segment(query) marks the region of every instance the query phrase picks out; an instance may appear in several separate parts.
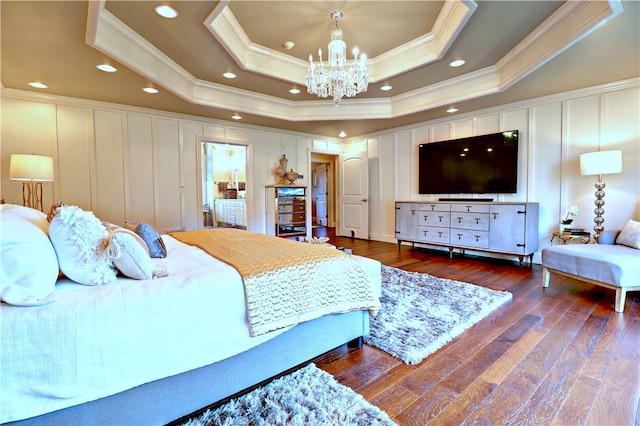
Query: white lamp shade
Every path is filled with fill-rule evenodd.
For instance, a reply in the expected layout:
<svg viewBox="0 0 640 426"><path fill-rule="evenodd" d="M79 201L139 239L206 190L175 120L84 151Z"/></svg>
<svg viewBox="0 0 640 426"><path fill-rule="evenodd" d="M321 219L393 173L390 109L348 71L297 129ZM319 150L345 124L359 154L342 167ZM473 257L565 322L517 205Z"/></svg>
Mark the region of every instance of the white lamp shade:
<svg viewBox="0 0 640 426"><path fill-rule="evenodd" d="M25 181L46 182L53 181L54 174L53 171L53 159L50 157L26 154L12 154L10 161L10 169L9 176L11 180Z"/></svg>
<svg viewBox="0 0 640 426"><path fill-rule="evenodd" d="M614 150L610 151L599 151L580 155L580 161L581 175L590 175L613 174L622 172L622 155L621 150Z"/></svg>

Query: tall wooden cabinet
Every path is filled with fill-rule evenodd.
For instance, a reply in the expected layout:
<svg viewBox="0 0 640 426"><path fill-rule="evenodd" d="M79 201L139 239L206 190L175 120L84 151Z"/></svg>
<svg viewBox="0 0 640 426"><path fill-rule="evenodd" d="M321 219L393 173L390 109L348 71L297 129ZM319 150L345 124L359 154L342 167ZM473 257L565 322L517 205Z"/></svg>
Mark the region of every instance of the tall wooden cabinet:
<svg viewBox="0 0 640 426"><path fill-rule="evenodd" d="M451 255L454 249L459 249L464 253L465 249L517 255L522 263L525 256L529 256L531 261L534 253L538 247L538 203L451 202L396 202L396 236L399 246L403 242L421 243L448 247Z"/></svg>
<svg viewBox="0 0 640 426"><path fill-rule="evenodd" d="M307 188L303 186L287 186L271 186L266 188L266 199L267 229L268 234L282 237L299 236L307 236Z"/></svg>

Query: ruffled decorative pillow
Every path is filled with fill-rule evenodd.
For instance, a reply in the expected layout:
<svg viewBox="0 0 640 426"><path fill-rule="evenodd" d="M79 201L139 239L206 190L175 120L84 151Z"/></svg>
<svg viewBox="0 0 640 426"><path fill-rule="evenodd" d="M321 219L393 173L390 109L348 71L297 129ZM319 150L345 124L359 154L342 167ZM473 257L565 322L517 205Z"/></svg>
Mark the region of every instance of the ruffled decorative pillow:
<svg viewBox="0 0 640 426"><path fill-rule="evenodd" d="M107 230L92 212L84 211L76 206L62 206L51 222L49 228L49 235L57 256L60 269L68 278L78 283L86 285L100 285L116 281L116 273L111 260L105 253L109 235Z"/></svg>
<svg viewBox="0 0 640 426"><path fill-rule="evenodd" d="M56 299L55 286L59 274L58 262L54 249L47 235L49 225L43 212L31 208L10 204L0 204L0 299L6 303L19 306L36 306L52 302Z"/></svg>
<svg viewBox="0 0 640 426"><path fill-rule="evenodd" d="M628 246L633 248L640 249L640 222L629 220L622 229L616 239L616 244Z"/></svg>

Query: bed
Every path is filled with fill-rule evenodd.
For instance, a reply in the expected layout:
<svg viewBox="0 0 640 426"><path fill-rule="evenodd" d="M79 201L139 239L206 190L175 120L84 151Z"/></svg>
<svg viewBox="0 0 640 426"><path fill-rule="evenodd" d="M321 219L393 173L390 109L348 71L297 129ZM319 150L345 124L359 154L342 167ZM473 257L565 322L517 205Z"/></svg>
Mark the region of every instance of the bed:
<svg viewBox="0 0 640 426"><path fill-rule="evenodd" d="M165 276L151 279L135 279L118 275L115 281L102 285L83 285L64 277L57 278L52 293L41 293L34 303L20 303L7 283L20 281L9 275L29 264L8 263L14 254L9 251L17 221L25 220L44 232L43 218L32 211L25 214L22 207L4 207L0 212L3 252L1 323L1 424L166 424L264 381L348 342L357 341L368 333L369 314L379 308L380 264L373 260L343 254L334 249L270 237L275 244L286 241L288 254L305 251L331 252L330 256L355 266L348 278L336 278L329 287L340 288L353 286L353 273L363 274L372 294L349 307L341 306L331 314L329 304L314 314L300 314L297 321L277 319L266 326L257 325L247 308L249 291L243 285L247 278L238 268L211 256L200 247L180 240L191 233L160 236L167 253L165 258L149 259L152 269L166 272ZM329 273L327 267L309 264L304 275L342 276ZM31 259L43 259L44 255L33 251L35 236L21 229L20 238L29 240ZM234 231L245 234L231 234L245 253L254 251L242 241L248 231Z"/></svg>

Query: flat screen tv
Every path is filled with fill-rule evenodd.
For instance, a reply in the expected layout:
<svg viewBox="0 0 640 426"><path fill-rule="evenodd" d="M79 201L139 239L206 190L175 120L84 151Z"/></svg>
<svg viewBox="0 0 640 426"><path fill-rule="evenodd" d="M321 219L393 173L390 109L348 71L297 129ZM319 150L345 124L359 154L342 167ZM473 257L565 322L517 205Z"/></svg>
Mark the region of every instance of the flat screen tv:
<svg viewBox="0 0 640 426"><path fill-rule="evenodd" d="M504 194L517 192L518 146L518 130L432 143L419 144L419 194Z"/></svg>

